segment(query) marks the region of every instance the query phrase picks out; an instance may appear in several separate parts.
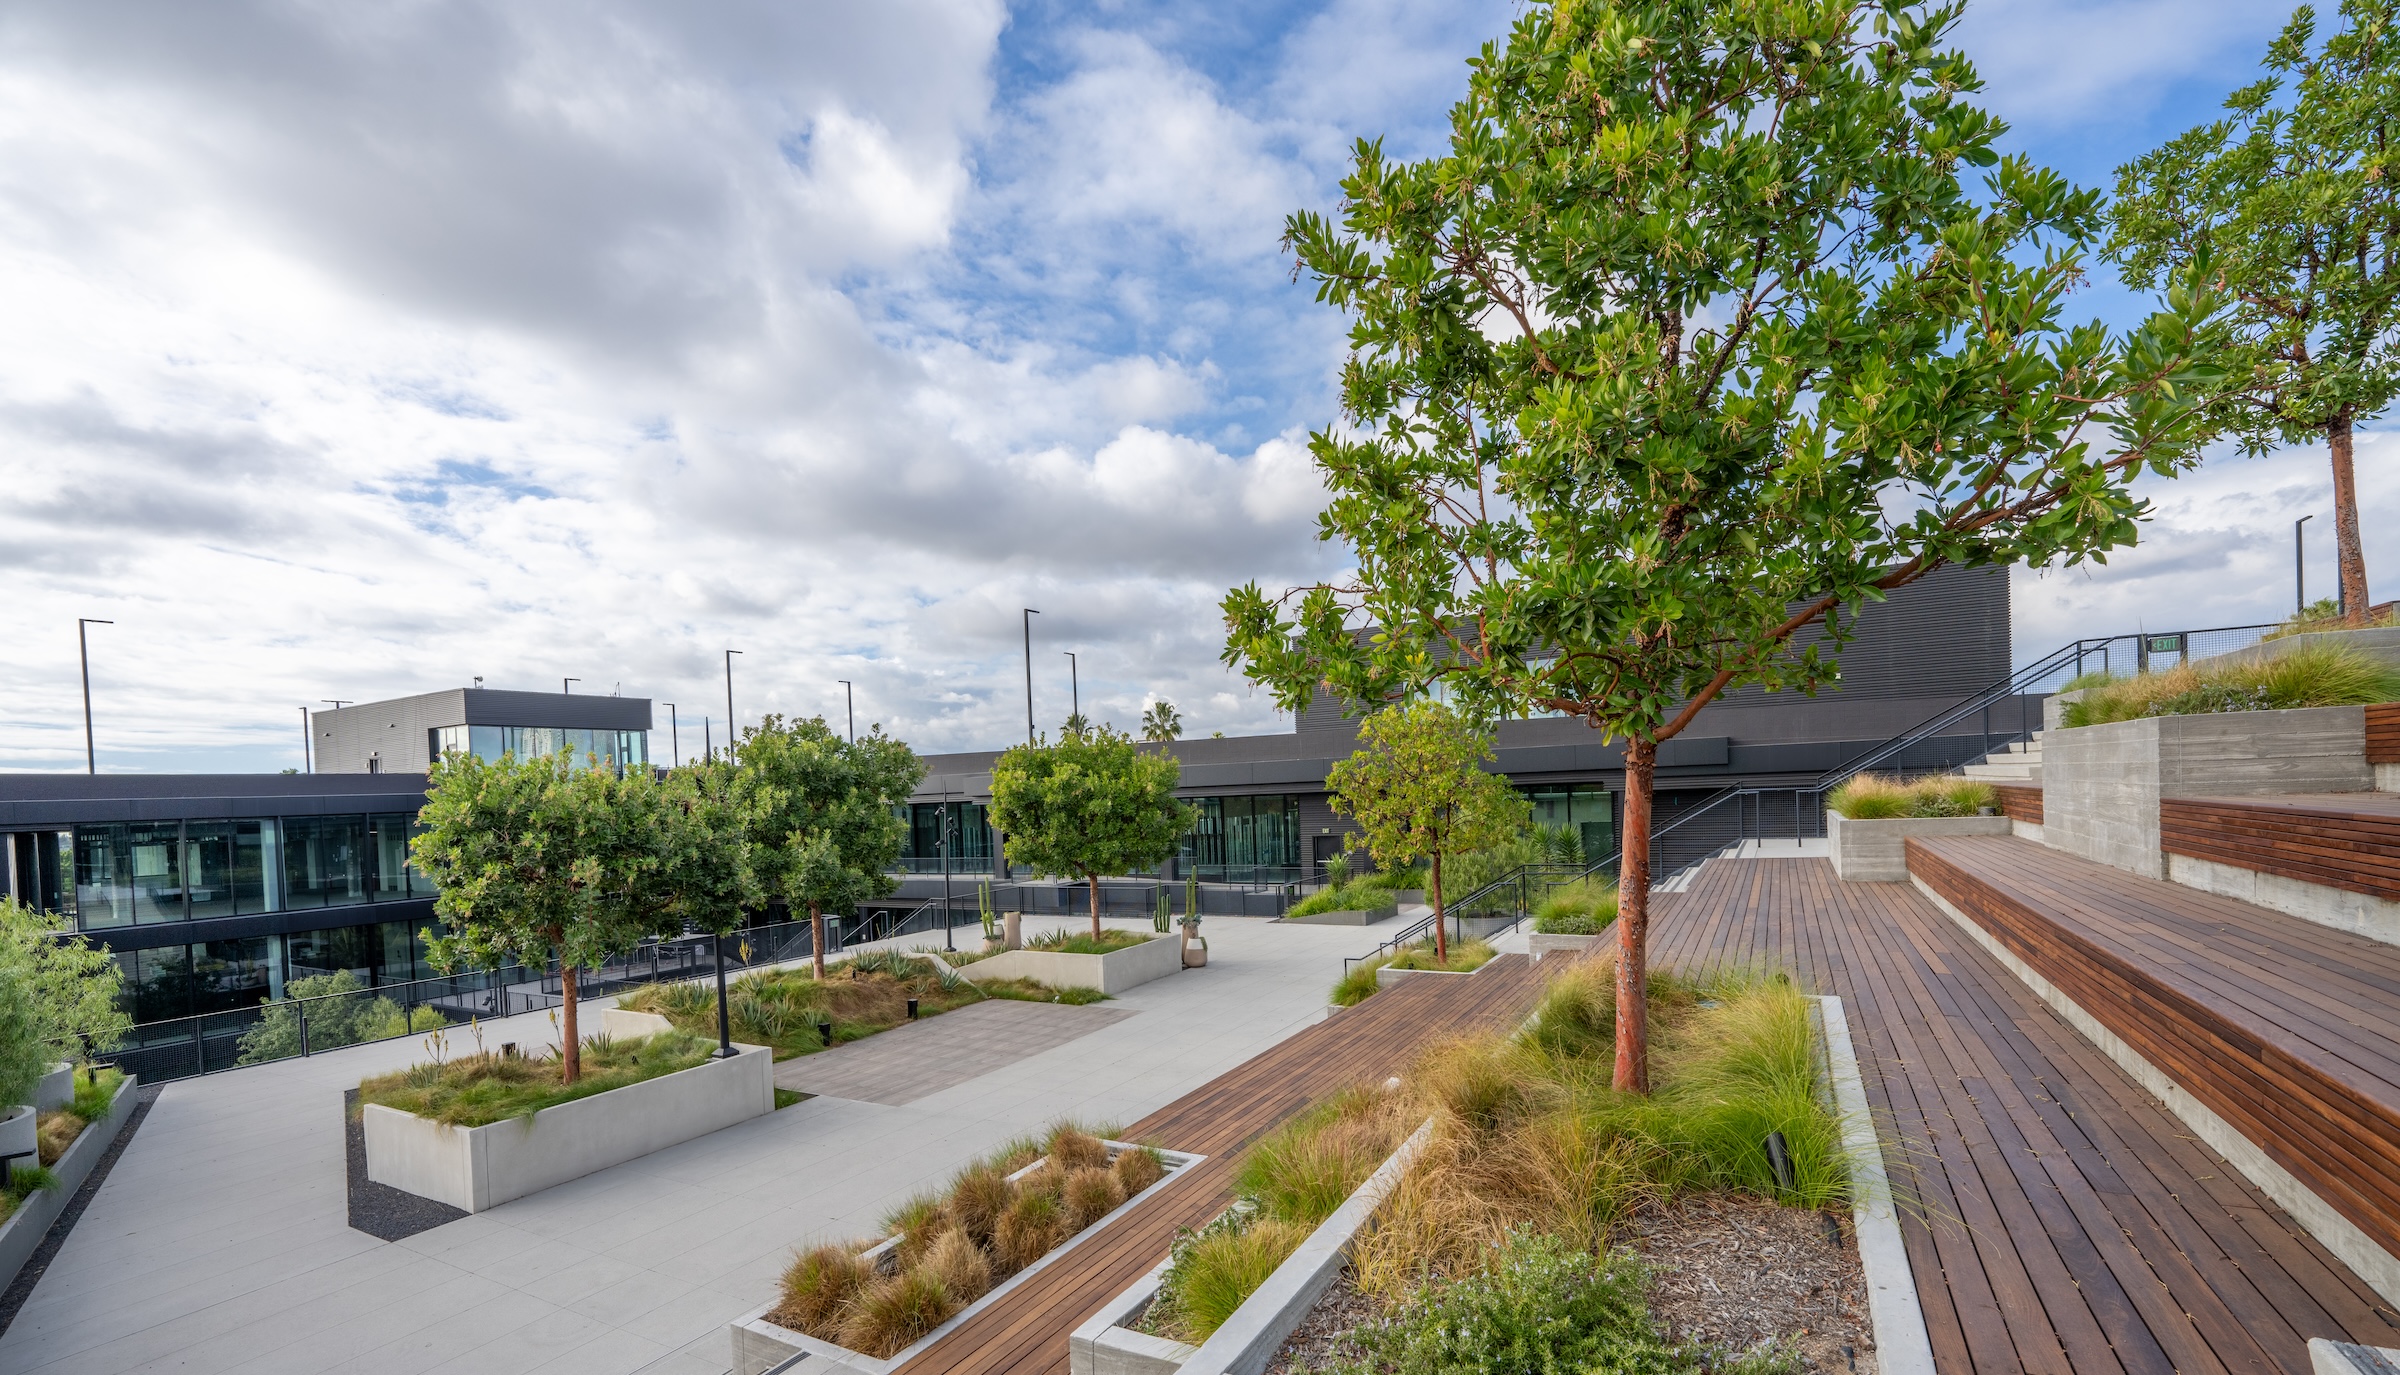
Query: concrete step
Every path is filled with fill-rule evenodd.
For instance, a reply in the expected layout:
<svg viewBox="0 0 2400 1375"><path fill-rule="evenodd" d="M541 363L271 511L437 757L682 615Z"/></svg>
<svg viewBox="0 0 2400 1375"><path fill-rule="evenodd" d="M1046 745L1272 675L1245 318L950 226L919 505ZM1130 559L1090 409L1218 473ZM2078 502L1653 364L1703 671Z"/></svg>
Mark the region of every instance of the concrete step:
<svg viewBox="0 0 2400 1375"><path fill-rule="evenodd" d="M1960 772L1966 778L1996 783L2039 783L2041 776L2041 764L2037 760L2030 762L1989 762L1970 764L1963 767Z"/></svg>

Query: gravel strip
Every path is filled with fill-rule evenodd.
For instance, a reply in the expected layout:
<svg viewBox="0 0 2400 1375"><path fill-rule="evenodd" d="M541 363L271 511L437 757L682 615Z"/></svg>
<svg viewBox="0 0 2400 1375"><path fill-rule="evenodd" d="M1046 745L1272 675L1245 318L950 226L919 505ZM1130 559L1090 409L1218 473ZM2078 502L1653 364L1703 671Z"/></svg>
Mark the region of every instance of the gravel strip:
<svg viewBox="0 0 2400 1375"><path fill-rule="evenodd" d="M1267 1366L1267 1375L1291 1375L1295 1369L1317 1369L1336 1359L1354 1358L1357 1353L1348 1347L1347 1334L1381 1317L1383 1305L1357 1290L1351 1271L1347 1267L1304 1317Z"/></svg>
<svg viewBox="0 0 2400 1375"><path fill-rule="evenodd" d="M357 1114L358 1089L344 1091L344 1113L346 1142L348 1226L387 1242L400 1240L470 1215L461 1209L368 1180L363 1122Z"/></svg>
<svg viewBox="0 0 2400 1375"><path fill-rule="evenodd" d="M1801 1357L1806 1370L1845 1374L1875 1370L1871 1327L1862 1273L1851 1228L1833 1213L1786 1208L1742 1195L1692 1197L1667 1208L1644 1210L1620 1227L1617 1244L1631 1246L1651 1269L1651 1310L1668 1336L1739 1354L1778 1340Z"/></svg>

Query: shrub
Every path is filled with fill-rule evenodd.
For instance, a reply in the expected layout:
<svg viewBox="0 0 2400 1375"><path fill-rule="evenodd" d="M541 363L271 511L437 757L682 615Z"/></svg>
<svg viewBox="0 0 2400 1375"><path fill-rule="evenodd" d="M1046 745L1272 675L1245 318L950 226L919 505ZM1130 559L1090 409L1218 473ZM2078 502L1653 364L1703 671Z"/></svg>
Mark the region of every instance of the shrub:
<svg viewBox="0 0 2400 1375"><path fill-rule="evenodd" d="M1090 955L1104 954L1141 944L1153 938L1155 933L1134 932L1109 929L1096 938L1087 932L1077 933L1063 928L1026 939L1024 948L1031 950Z"/></svg>
<svg viewBox="0 0 2400 1375"><path fill-rule="evenodd" d="M992 1244L999 1219L1014 1199L1015 1191L1000 1169L988 1163L979 1163L961 1171L954 1179L945 1203L945 1210L958 1229L979 1247Z"/></svg>
<svg viewBox="0 0 2400 1375"><path fill-rule="evenodd" d="M1162 1156L1154 1149L1147 1147L1136 1147L1119 1153L1111 1167L1127 1198L1137 1194L1164 1178L1165 1166Z"/></svg>
<svg viewBox="0 0 2400 1375"><path fill-rule="evenodd" d="M783 1326L803 1332L824 1333L837 1323L850 1302L877 1277L869 1265L857 1256L873 1243L859 1242L847 1244L820 1246L801 1255L785 1273L782 1280L782 1304L769 1318Z"/></svg>
<svg viewBox="0 0 2400 1375"><path fill-rule="evenodd" d="M1370 960L1351 967L1333 987L1329 995L1330 1004L1343 1007L1355 1006L1376 992L1380 986L1376 971L1390 962L1390 956Z"/></svg>
<svg viewBox="0 0 2400 1375"><path fill-rule="evenodd" d="M925 1270L939 1277L950 1298L961 1306L974 1302L992 1287L993 1277L990 1259L960 1231L953 1230L942 1233L927 1252L922 1263Z"/></svg>
<svg viewBox="0 0 2400 1375"><path fill-rule="evenodd" d="M1449 943L1447 963L1437 959L1434 943L1428 939L1403 949L1388 962L1390 967L1397 969L1454 972L1469 972L1489 962L1495 956L1495 949L1487 942L1475 939Z"/></svg>
<svg viewBox="0 0 2400 1375"><path fill-rule="evenodd" d="M51 1049L42 1040L42 1023L32 995L31 981L23 971L13 965L0 964L0 1113L9 1106L29 1102L52 1061Z"/></svg>
<svg viewBox="0 0 2400 1375"><path fill-rule="evenodd" d="M908 1200L887 1214L883 1220L883 1230L886 1235L900 1237L898 1251L902 1264L913 1263L929 1250L937 1236L954 1228L955 1224L941 1198L934 1195L920 1195Z"/></svg>
<svg viewBox="0 0 2400 1375"><path fill-rule="evenodd" d="M1109 1162L1108 1148L1099 1137L1068 1124L1061 1124L1053 1128L1048 1138L1045 1151L1055 1167L1064 1172L1087 1167L1105 1167Z"/></svg>
<svg viewBox="0 0 2400 1375"><path fill-rule="evenodd" d="M994 1247L997 1257L1011 1273L1029 1266L1071 1234L1070 1219L1056 1194L1045 1191L1022 1190L1000 1218L995 1231Z"/></svg>
<svg viewBox="0 0 2400 1375"><path fill-rule="evenodd" d="M1261 1215L1314 1227L1330 1216L1391 1153L1414 1125L1402 1105L1390 1096L1355 1088L1284 1123L1257 1141L1245 1152L1235 1173L1236 1194L1252 1202Z"/></svg>
<svg viewBox="0 0 2400 1375"><path fill-rule="evenodd" d="M1851 820L1885 819L1902 817L1908 814L1909 796L1905 787L1896 781L1869 774L1860 774L1839 785L1826 799L1828 808Z"/></svg>
<svg viewBox="0 0 2400 1375"><path fill-rule="evenodd" d="M1234 1213L1239 1225L1215 1226L1178 1239L1153 1306L1153 1325L1180 1340L1200 1344L1216 1331L1309 1235L1311 1227L1274 1218L1249 1218Z"/></svg>
<svg viewBox="0 0 2400 1375"><path fill-rule="evenodd" d="M1109 996L1097 988L1078 986L1072 986L1056 990L1052 1001L1069 1005L1088 1005L1107 1000Z"/></svg>
<svg viewBox="0 0 2400 1375"><path fill-rule="evenodd" d="M853 1299L841 1318L839 1341L848 1348L879 1358L889 1358L942 1324L963 1305L953 1299L940 1275L925 1266L914 1266L893 1277L874 1281Z"/></svg>
<svg viewBox="0 0 2400 1375"><path fill-rule="evenodd" d="M545 1108L693 1067L708 1059L714 1044L672 1029L646 1038L588 1037L582 1045L583 1075L572 1085L563 1084L560 1061L554 1056L535 1058L480 1054L420 1064L361 1082L359 1102L377 1103L455 1126L479 1126L513 1117L528 1117Z"/></svg>
<svg viewBox="0 0 2400 1375"><path fill-rule="evenodd" d="M1829 793L1826 806L1851 820L1974 816L1997 806L1997 794L1990 783L1956 776L1932 776L1905 783L1873 775L1860 774Z"/></svg>
<svg viewBox="0 0 2400 1375"><path fill-rule="evenodd" d="M1104 1166L1084 1166L1076 1169L1065 1177L1061 1198L1073 1230L1079 1231L1095 1223L1125 1201L1125 1190L1114 1174Z"/></svg>
<svg viewBox="0 0 2400 1375"><path fill-rule="evenodd" d="M2161 672L2147 673L2095 688L2063 709L2062 723L2070 727L2172 715L2368 704L2400 700L2400 668L2338 643L2310 645L2272 659L2216 659L2200 666L2185 663Z"/></svg>
<svg viewBox="0 0 2400 1375"><path fill-rule="evenodd" d="M1596 935L1605 930L1616 918L1618 905L1617 893L1613 884L1587 879L1551 892L1536 909L1534 931L1546 934L1575 935Z"/></svg>
<svg viewBox="0 0 2400 1375"><path fill-rule="evenodd" d="M81 1061L89 1053L113 1049L130 1029L132 1022L121 1006L122 970L110 952L71 930L71 922L40 913L13 898L0 896L0 963L16 968L23 977L25 996L30 999L37 1038L47 1046L49 1060Z"/></svg>
<svg viewBox="0 0 2400 1375"><path fill-rule="evenodd" d="M304 1047L311 1052L441 1030L449 1024L433 1007L405 1009L387 997L377 995L347 970L286 981L284 998L265 1002L261 1020L241 1036L239 1064L257 1064L300 1055Z"/></svg>

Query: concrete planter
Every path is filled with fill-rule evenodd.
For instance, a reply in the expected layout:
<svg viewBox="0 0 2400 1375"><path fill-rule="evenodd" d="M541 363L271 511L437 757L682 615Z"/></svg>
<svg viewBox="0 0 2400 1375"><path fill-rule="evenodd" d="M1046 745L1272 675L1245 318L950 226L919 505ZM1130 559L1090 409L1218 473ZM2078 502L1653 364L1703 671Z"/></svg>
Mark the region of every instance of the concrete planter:
<svg viewBox="0 0 2400 1375"><path fill-rule="evenodd" d="M1399 907L1395 904L1369 908L1331 911L1302 916L1288 916L1278 919L1286 923L1347 926L1367 926L1397 916Z"/></svg>
<svg viewBox="0 0 2400 1375"><path fill-rule="evenodd" d="M0 1227L0 1288L8 1287L122 1130L137 1102L136 1077L128 1074L121 1082L108 1114L89 1124L51 1168L59 1183L59 1188L38 1190L27 1197ZM30 1124L35 1119L29 1110L25 1120Z"/></svg>
<svg viewBox="0 0 2400 1375"><path fill-rule="evenodd" d="M2375 775L2365 759L2365 708L2352 706L2161 717L2060 730L2045 737L2042 839L2052 847L2151 878L2168 877L2160 842L2159 799L2166 795L2227 796L2371 791Z"/></svg>
<svg viewBox="0 0 2400 1375"><path fill-rule="evenodd" d="M1101 1230L1137 1203L1177 1178L1184 1170L1204 1160L1204 1156L1161 1150L1168 1172L1157 1182L1079 1232L915 1342L889 1358L872 1357L770 1322L767 1317L781 1302L773 1300L730 1324L734 1375L762 1375L800 1357L797 1367L811 1375L886 1375ZM884 1273L890 1273L888 1257L900 1240L894 1236L857 1254ZM1107 1141L1112 1161L1120 1151L1136 1148L1125 1142ZM1013 1180L1042 1166L1038 1161L1008 1176Z"/></svg>
<svg viewBox="0 0 2400 1375"><path fill-rule="evenodd" d="M475 1213L774 1111L772 1055L767 1047L736 1045L736 1056L547 1108L529 1120L513 1119L470 1128L450 1126L374 1103L363 1108L368 1179Z"/></svg>
<svg viewBox="0 0 2400 1375"><path fill-rule="evenodd" d="M1938 818L1901 818L1853 820L1828 809L1826 816L1828 846L1837 875L1848 882L1907 882L1905 843L1911 837L2011 834L2011 822L2006 816Z"/></svg>
<svg viewBox="0 0 2400 1375"><path fill-rule="evenodd" d="M1482 969L1490 967L1488 962L1476 970L1460 971L1436 970L1396 969L1387 966L1379 967L1376 972L1379 988L1405 978L1421 976L1432 977L1471 977Z"/></svg>
<svg viewBox="0 0 2400 1375"><path fill-rule="evenodd" d="M1218 1375L1260 1375L1285 1340L1341 1272L1349 1246L1431 1138L1433 1121L1426 1121L1323 1223L1319 1226L1203 1344L1197 1346L1133 1330L1155 1298L1169 1265L1162 1263L1104 1307L1070 1336L1071 1375L1169 1375L1186 1369Z"/></svg>
<svg viewBox="0 0 2400 1375"><path fill-rule="evenodd" d="M15 1105L0 1114L0 1155L14 1156L36 1150L38 1142L38 1121L36 1109L30 1105ZM20 1159L10 1162L14 1168L37 1163L30 1159Z"/></svg>
<svg viewBox="0 0 2400 1375"><path fill-rule="evenodd" d="M1528 935L1530 957L1537 962L1549 954L1556 953L1572 955L1592 950L1607 938L1602 934L1584 935L1566 935L1535 932Z"/></svg>
<svg viewBox="0 0 2400 1375"><path fill-rule="evenodd" d="M1155 936L1139 944L1099 955L1016 949L960 967L959 974L973 982L991 978L1025 979L1056 989L1075 987L1096 988L1111 995L1176 972L1183 967L1182 946L1177 936Z"/></svg>
<svg viewBox="0 0 2400 1375"><path fill-rule="evenodd" d="M74 1083L74 1066L69 1062L56 1062L39 1082L32 1100L33 1106L42 1111L55 1111L66 1107L73 1101Z"/></svg>

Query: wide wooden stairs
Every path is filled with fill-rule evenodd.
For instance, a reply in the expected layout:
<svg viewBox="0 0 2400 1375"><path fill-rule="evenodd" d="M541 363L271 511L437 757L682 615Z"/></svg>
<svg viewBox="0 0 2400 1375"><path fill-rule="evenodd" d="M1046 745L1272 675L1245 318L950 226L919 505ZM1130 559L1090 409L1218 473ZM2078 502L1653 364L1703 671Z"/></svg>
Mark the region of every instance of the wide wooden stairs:
<svg viewBox="0 0 2400 1375"><path fill-rule="evenodd" d="M1380 1081L1402 1070L1425 1043L1441 1036L1515 1023L1530 1013L1543 979L1523 956L1502 956L1472 975L1409 977L1279 1044L1124 1129L1124 1138L1207 1156L1074 1249L1069 1262L1048 1266L901 1366L906 1375L1061 1375L1069 1369L1067 1337L1084 1319L1163 1260L1178 1228L1204 1225L1230 1204L1232 1167L1240 1150L1278 1123L1350 1084Z"/></svg>

